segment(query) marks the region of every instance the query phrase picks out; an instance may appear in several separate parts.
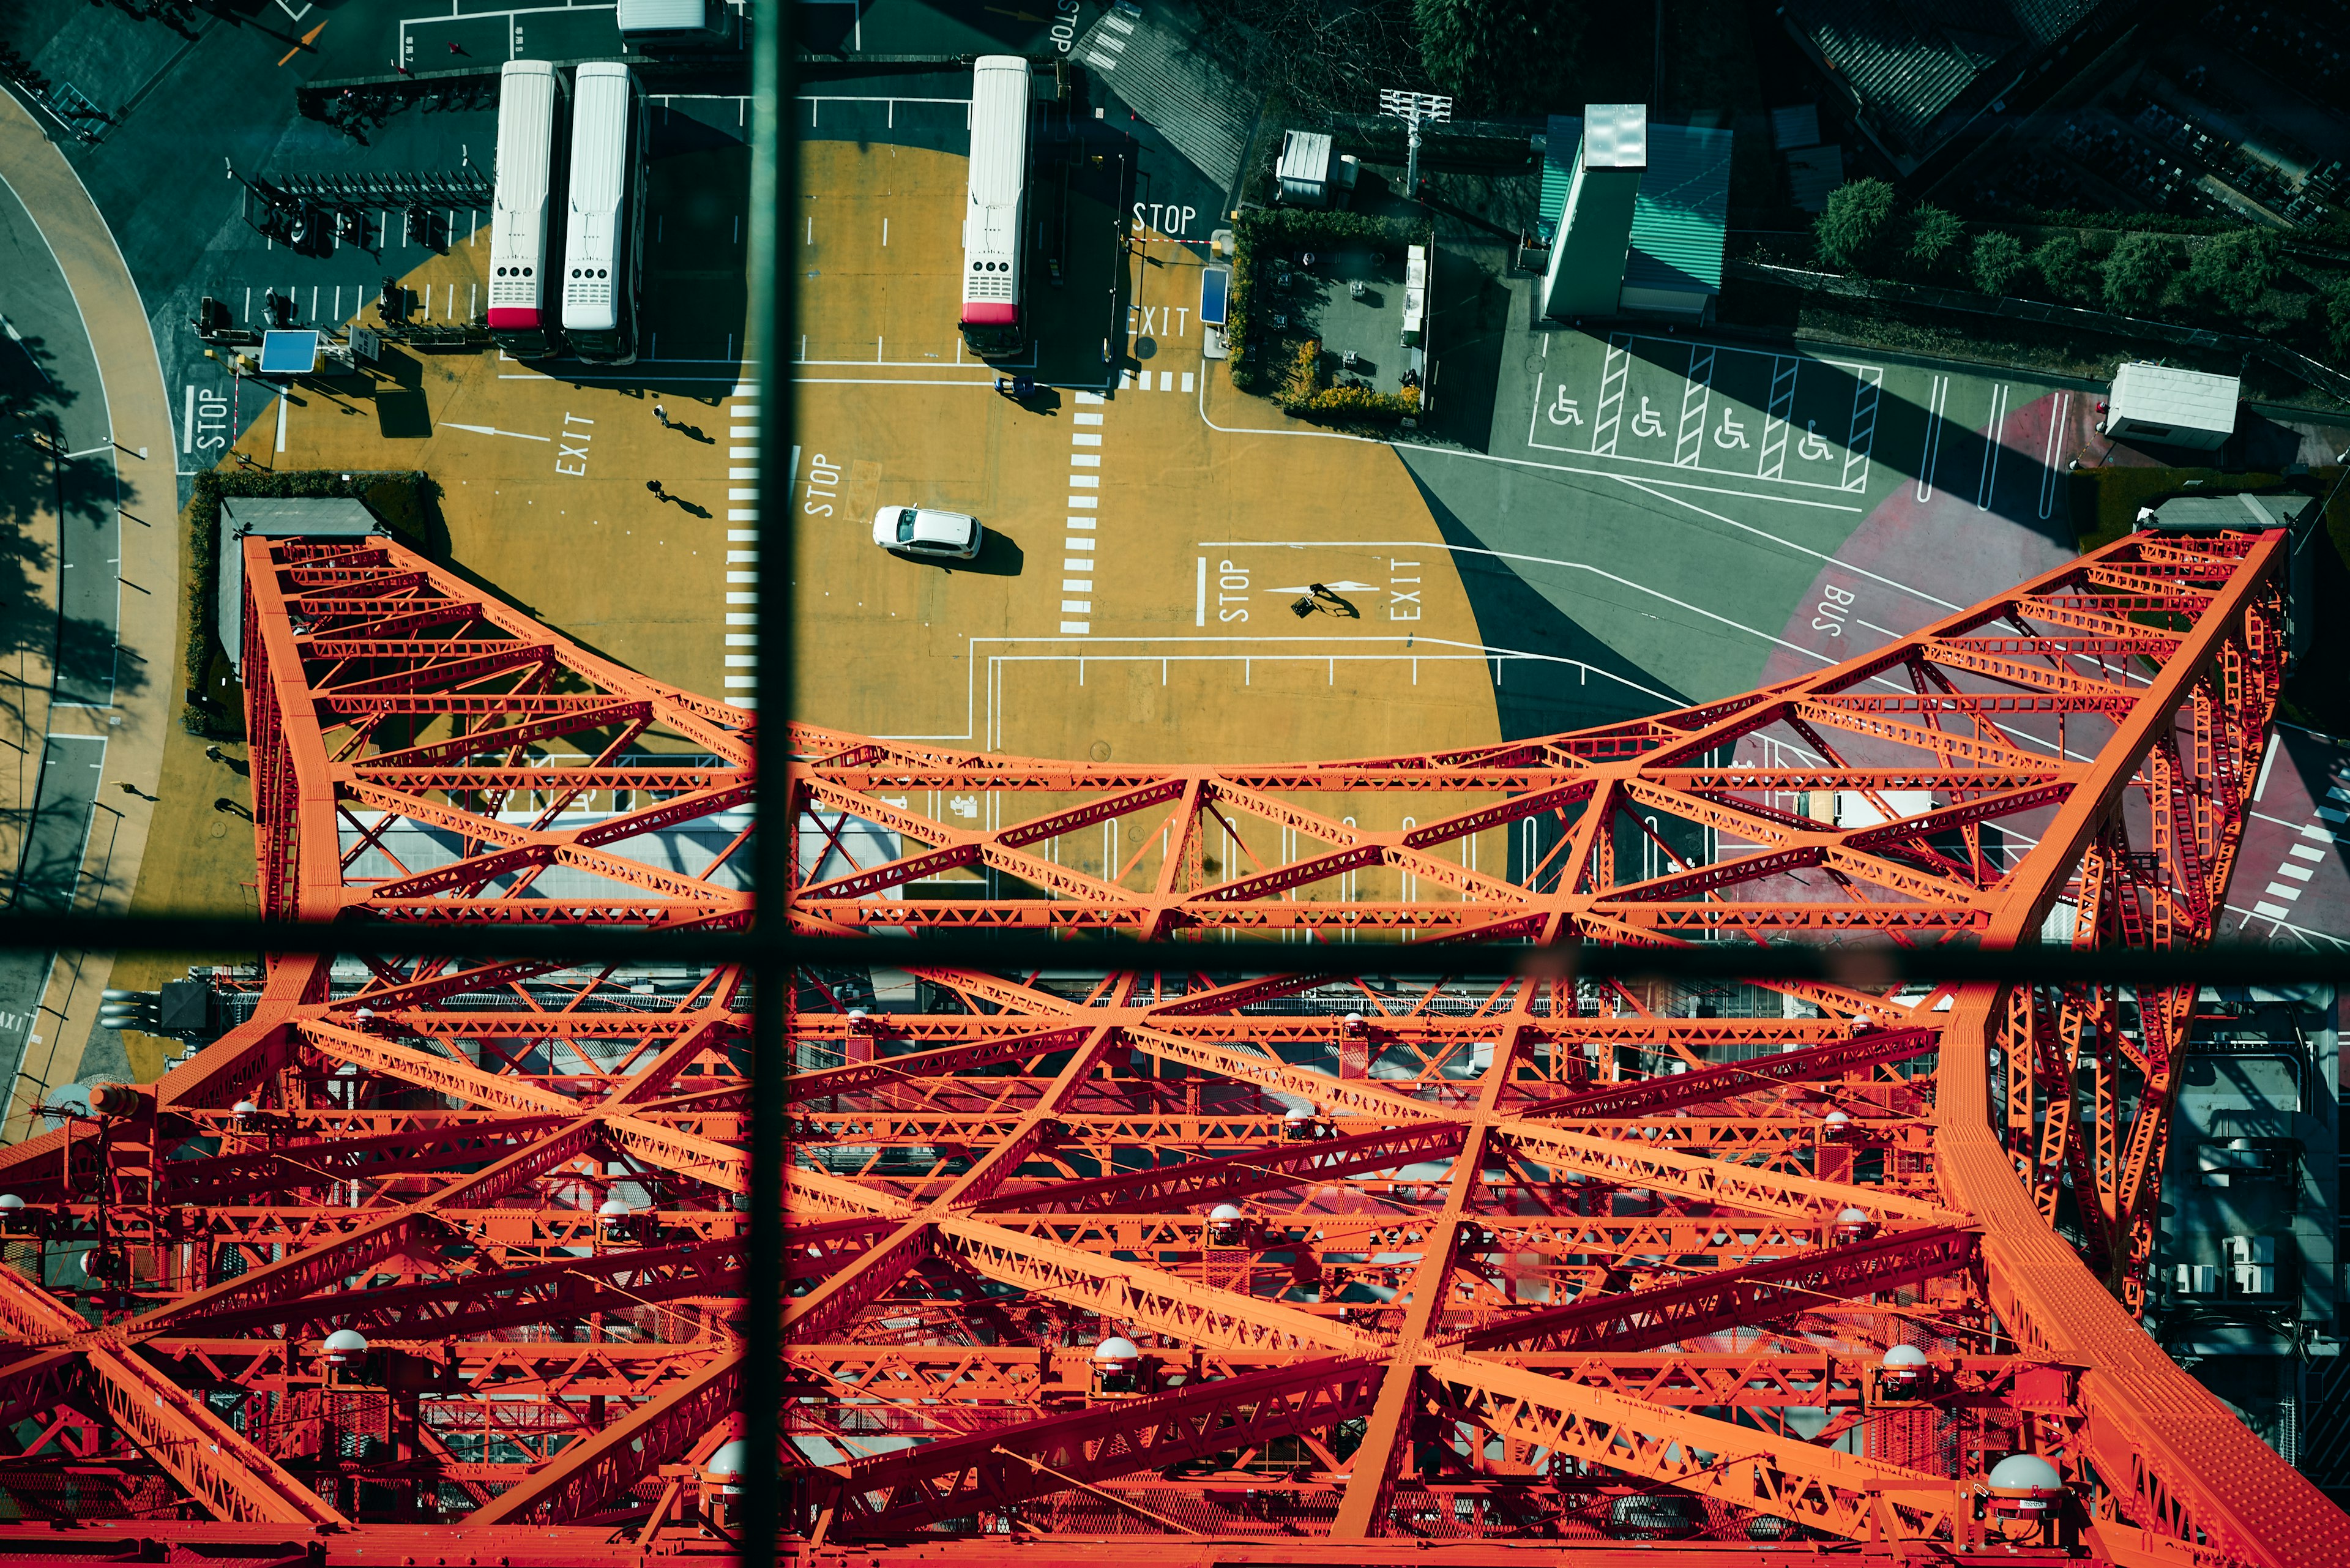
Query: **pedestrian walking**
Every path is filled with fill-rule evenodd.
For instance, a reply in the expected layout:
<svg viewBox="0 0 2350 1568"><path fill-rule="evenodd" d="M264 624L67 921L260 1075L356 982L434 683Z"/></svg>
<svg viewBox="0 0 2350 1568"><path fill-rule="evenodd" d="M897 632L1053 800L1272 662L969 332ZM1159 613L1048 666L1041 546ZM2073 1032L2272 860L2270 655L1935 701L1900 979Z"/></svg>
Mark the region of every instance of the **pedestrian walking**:
<svg viewBox="0 0 2350 1568"><path fill-rule="evenodd" d="M659 480L647 480L646 484L647 489L654 495L657 500L666 500L670 498Z"/></svg>
<svg viewBox="0 0 2350 1568"><path fill-rule="evenodd" d="M465 52L459 43L451 40L447 46L449 53L452 55L463 55Z"/></svg>
<svg viewBox="0 0 2350 1568"><path fill-rule="evenodd" d="M651 409L665 430L673 428L664 406L657 404Z"/></svg>

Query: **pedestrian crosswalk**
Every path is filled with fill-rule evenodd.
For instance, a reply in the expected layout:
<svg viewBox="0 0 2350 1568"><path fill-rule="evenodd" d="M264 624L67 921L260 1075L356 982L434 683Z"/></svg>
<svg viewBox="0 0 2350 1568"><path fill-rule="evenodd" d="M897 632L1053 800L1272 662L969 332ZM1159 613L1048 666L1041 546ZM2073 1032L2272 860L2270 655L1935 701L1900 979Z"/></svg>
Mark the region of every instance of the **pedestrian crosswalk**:
<svg viewBox="0 0 2350 1568"><path fill-rule="evenodd" d="M760 409L756 386L746 382L735 386L725 410L729 423L729 481L726 535L723 681L726 701L737 706L754 707L757 700L758 557Z"/></svg>
<svg viewBox="0 0 2350 1568"><path fill-rule="evenodd" d="M1197 386L1196 373L1191 371L1147 370L1125 370L1120 389L1135 391L1167 391L1195 392Z"/></svg>
<svg viewBox="0 0 2350 1568"><path fill-rule="evenodd" d="M2350 787L2335 781L2314 808L2320 822L2304 825L2300 830L2303 841L2289 846L2252 909L2255 918L2286 923L2296 912L2295 906L2318 871L2338 850L2338 846L2350 840L2338 836L2350 832Z"/></svg>
<svg viewBox="0 0 2350 1568"><path fill-rule="evenodd" d="M1064 557L1062 567L1059 631L1065 635L1087 635L1090 631L1099 530L1099 496L1107 400L1101 393L1076 391Z"/></svg>

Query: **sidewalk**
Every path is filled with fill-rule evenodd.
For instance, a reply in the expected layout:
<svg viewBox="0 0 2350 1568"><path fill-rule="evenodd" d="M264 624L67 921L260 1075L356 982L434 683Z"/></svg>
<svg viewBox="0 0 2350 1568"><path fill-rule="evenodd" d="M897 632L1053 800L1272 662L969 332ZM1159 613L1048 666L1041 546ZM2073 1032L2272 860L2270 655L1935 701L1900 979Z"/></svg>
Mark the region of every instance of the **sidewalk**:
<svg viewBox="0 0 2350 1568"><path fill-rule="evenodd" d="M117 651L113 701L108 707L51 708L39 730L21 726L9 739L37 753L51 735L82 735L102 743L103 759L73 907L83 911L126 911L148 841L151 807L181 678L176 630L180 573L175 445L168 399L145 307L106 223L65 158L20 104L0 99L0 174L38 224L80 308L97 362L114 441L121 522ZM39 1084L61 1084L76 1077L110 966L110 954L67 955L50 965L36 1019L12 1082L0 1138L21 1138Z"/></svg>

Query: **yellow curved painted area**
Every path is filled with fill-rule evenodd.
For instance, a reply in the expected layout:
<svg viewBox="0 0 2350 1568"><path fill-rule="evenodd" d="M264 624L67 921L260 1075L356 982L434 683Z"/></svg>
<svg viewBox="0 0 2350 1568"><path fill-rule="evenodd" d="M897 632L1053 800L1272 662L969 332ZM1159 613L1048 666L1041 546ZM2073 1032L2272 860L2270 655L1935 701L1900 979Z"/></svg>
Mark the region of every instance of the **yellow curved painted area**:
<svg viewBox="0 0 2350 1568"><path fill-rule="evenodd" d="M1228 434L1207 421L1287 424L1261 400L1235 398L1201 350L1198 253L1164 240L1136 245L1119 271L1109 212L1080 199L1068 215L1073 242L1056 290L1034 261L1029 288L1043 363L1104 383L1098 343L1112 319L1107 284L1119 283L1120 384L1097 401L1064 384L1023 409L991 389L992 372L958 349L955 327L964 160L919 149L822 142L803 146L803 207L784 239L798 279L806 350L794 369L802 468L791 499L798 545L799 717L864 732L929 736L1014 753L1145 760L1307 758L1464 745L1497 738L1493 678L1458 577L1411 479L1388 447L1293 429ZM949 568L895 558L870 543L871 516L881 504L934 506L973 514L999 538L975 566ZM1290 608L1316 582L1334 590L1302 617Z"/></svg>
<svg viewBox="0 0 2350 1568"><path fill-rule="evenodd" d="M752 466L756 398L733 395L733 368L650 359L631 369L513 363L494 351L394 351L382 374L295 393L280 452L273 407L248 403L240 451L276 468L421 466L441 480L450 558L542 618L627 665L694 691L744 698L750 635L779 628L750 595L758 509L793 527L799 717L846 728L1031 754L1164 760L1307 758L1452 747L1497 739L1493 667L1429 510L1392 449L1317 431L1228 388L1221 364L1201 358L1198 252L1158 239L1119 252L1107 209L1073 201L1062 286L1030 280L1044 374L1063 383L1024 408L997 394L956 333L964 159L915 147L816 141L804 145L803 201L780 227L778 263L795 275L801 304L791 343L798 472L764 477ZM939 506L979 516L993 539L974 566L946 567L896 557L871 544L870 518L882 504ZM434 321L465 316L487 247L464 238L402 278ZM647 292L718 287L723 255L673 243L648 275ZM1098 397L1066 383L1106 383L1100 349L1116 311L1118 385Z"/></svg>

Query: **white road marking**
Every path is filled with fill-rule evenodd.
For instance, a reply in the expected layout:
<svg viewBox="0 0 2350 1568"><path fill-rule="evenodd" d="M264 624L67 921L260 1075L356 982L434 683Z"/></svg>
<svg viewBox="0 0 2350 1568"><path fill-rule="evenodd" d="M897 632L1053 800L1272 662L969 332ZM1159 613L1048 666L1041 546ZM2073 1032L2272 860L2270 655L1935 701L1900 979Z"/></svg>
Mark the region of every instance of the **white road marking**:
<svg viewBox="0 0 2350 1568"><path fill-rule="evenodd" d="M1992 403L1986 438L1986 449L1977 503L1978 511L1989 511L1995 484L1997 465L2002 447L2002 436L2011 389L2007 383L1995 383L1992 391Z"/></svg>
<svg viewBox="0 0 2350 1568"><path fill-rule="evenodd" d="M1929 389L1926 431L1922 447L1915 498L1921 504L1930 500L1950 381L1948 376L1934 376Z"/></svg>
<svg viewBox="0 0 2350 1568"><path fill-rule="evenodd" d="M2057 472L2055 462L2069 414L2070 390L2058 393L2056 403L2052 410L2045 451L2038 515L2043 521L2051 516L2057 490Z"/></svg>
<svg viewBox="0 0 2350 1568"><path fill-rule="evenodd" d="M1441 549L1456 555L1475 556L1587 573L1669 604L1677 607L1832 666L1841 661L1689 602L1586 563L1518 553L1418 540L1304 540L1240 539L1227 542L1226 547L1295 548L1386 548Z"/></svg>
<svg viewBox="0 0 2350 1568"><path fill-rule="evenodd" d="M452 421L435 421L439 428L452 428L491 436L504 436L550 443L553 438L527 433L499 430L494 427L467 424Z"/></svg>

